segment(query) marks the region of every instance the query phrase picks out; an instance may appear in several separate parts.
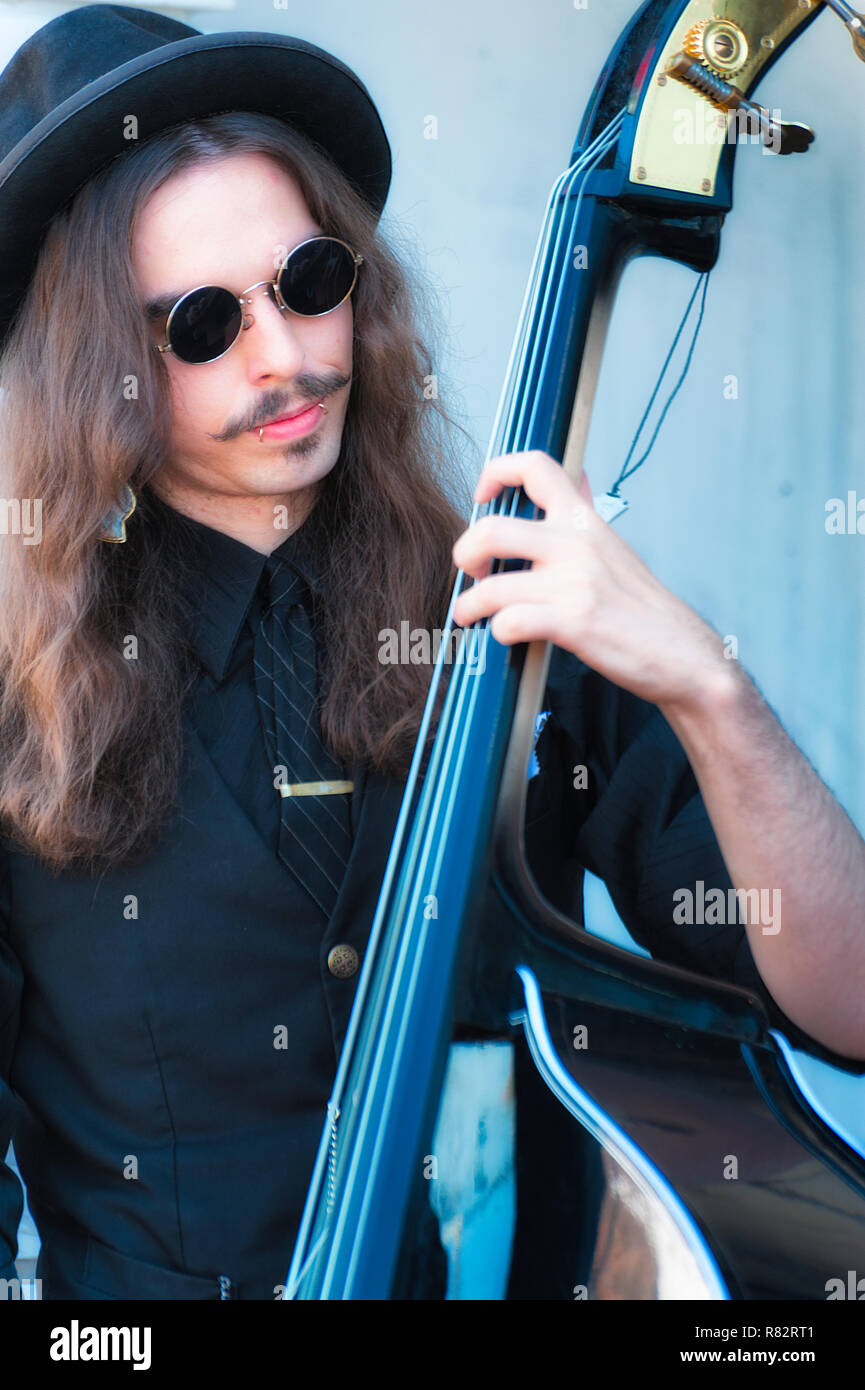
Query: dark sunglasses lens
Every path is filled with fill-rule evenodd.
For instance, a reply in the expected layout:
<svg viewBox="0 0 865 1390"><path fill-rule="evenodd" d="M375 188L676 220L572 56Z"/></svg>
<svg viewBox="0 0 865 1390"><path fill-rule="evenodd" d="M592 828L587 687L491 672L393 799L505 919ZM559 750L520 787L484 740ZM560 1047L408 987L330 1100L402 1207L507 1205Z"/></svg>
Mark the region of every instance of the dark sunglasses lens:
<svg viewBox="0 0 865 1390"><path fill-rule="evenodd" d="M241 329L242 311L237 299L232 293L222 288L207 286L188 294L174 311L168 330L169 340L176 356L188 363L199 364L211 361L223 354L234 341Z"/></svg>
<svg viewBox="0 0 865 1390"><path fill-rule="evenodd" d="M278 282L281 296L289 309L298 314L310 316L326 313L336 308L346 297L352 288L355 277L354 259L347 247L338 241L323 238L312 241L293 252L280 273Z"/></svg>

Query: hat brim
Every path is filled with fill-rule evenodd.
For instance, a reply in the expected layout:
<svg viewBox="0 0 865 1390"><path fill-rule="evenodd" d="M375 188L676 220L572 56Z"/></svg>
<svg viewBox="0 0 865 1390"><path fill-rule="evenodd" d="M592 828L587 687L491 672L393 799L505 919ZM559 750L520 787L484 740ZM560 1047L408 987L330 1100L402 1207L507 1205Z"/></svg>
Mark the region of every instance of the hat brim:
<svg viewBox="0 0 865 1390"><path fill-rule="evenodd" d="M202 35L158 47L96 79L52 111L14 147L0 165L0 341L6 335L22 293L31 278L46 230L61 207L110 160L172 125L231 110L251 110L279 117L320 144L378 215L384 206L391 178L391 154L385 131L369 93L351 70L316 46L295 38L252 32ZM126 138L129 115L137 117L137 141Z"/></svg>

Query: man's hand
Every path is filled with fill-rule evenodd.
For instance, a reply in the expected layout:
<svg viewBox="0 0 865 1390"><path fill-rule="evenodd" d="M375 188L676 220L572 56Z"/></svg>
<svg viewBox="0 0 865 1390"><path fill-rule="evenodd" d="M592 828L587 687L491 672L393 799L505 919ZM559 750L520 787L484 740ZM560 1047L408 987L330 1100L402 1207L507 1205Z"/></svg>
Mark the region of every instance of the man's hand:
<svg viewBox="0 0 865 1390"><path fill-rule="evenodd" d="M555 460L538 450L496 457L486 464L474 492L475 500L483 504L507 486L522 486L529 498L546 513L541 520L484 516L462 534L453 548L454 562L476 580L457 600L453 616L463 627L491 614L490 631L504 645L543 638L571 652L614 683L668 711L702 704L715 686L729 685L731 663L725 659L722 638L689 607L662 585L628 543L596 514L585 474L578 489ZM531 570L489 574L493 557L531 560Z"/></svg>
<svg viewBox="0 0 865 1390"><path fill-rule="evenodd" d="M622 538L595 513L586 477L578 489L550 456L536 451L498 457L487 463L474 494L481 504L507 486L520 486L545 513L543 520L485 516L463 533L453 548L453 561L477 581L457 599L454 618L464 626L491 614L491 634L503 644L543 639L567 649L616 684L658 705L682 744L695 775L732 882L738 890L766 889L780 892L782 926L768 933L758 918L749 918L746 927L755 962L771 993L789 1017L810 1035L842 1054L865 1059L865 932L862 928L862 904L865 900L865 843L834 797L786 734L738 662L725 657L721 637L688 606L668 591ZM492 558L520 557L532 562L531 570L490 575Z"/></svg>

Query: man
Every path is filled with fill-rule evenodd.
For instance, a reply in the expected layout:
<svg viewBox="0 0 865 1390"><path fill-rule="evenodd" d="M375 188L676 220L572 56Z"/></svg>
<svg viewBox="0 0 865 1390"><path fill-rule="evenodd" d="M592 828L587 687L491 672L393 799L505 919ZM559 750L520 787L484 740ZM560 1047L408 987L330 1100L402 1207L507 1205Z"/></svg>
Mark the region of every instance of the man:
<svg viewBox="0 0 865 1390"><path fill-rule="evenodd" d="M556 643L531 802L556 831L534 846L540 881L553 899L573 901L580 863L602 874L633 933L661 956L751 985L795 1039L797 1024L843 1057L865 1053L862 1007L845 984L863 958L850 910L865 879L865 846L705 623L662 587L549 458L529 453L491 461L476 487L480 501L516 482L546 511L544 521L486 520L469 529L443 489L437 417L415 390L424 368L402 270L374 230L390 182L387 143L368 93L338 61L294 39L197 32L145 10L89 5L44 27L0 76L0 192L24 233L3 217L3 450L7 495L44 499L46 519L41 545L9 547L0 634L3 822L2 1145L12 1133L42 1239L39 1271L46 1298L271 1298L285 1274L430 673L378 663L378 631L403 619L432 630L446 607L452 559L477 579L457 607L462 623L492 614L492 636L505 643L543 637ZM758 923L684 932L671 919L672 891L699 878L710 888L777 886L784 897L784 931L767 937ZM10 1273L21 1194L5 1173L1 1262ZM586 797L562 797L562 771L581 761L590 770ZM491 556L528 556L531 573L487 576ZM125 149L123 127L136 112L148 139ZM441 1270L416 1269L411 1290L434 1288ZM843 878L803 870L831 859ZM305 98L283 116L286 87Z"/></svg>

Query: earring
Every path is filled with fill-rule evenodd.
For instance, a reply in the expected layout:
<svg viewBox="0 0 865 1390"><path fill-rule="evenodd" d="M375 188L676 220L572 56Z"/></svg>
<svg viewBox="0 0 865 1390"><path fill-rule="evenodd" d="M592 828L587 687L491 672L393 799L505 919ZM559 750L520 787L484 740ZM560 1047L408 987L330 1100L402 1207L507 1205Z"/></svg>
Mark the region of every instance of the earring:
<svg viewBox="0 0 865 1390"><path fill-rule="evenodd" d="M129 486L125 484L122 504L103 518L99 536L100 540L111 543L124 543L127 539L125 523L135 509L137 500L136 496Z"/></svg>

